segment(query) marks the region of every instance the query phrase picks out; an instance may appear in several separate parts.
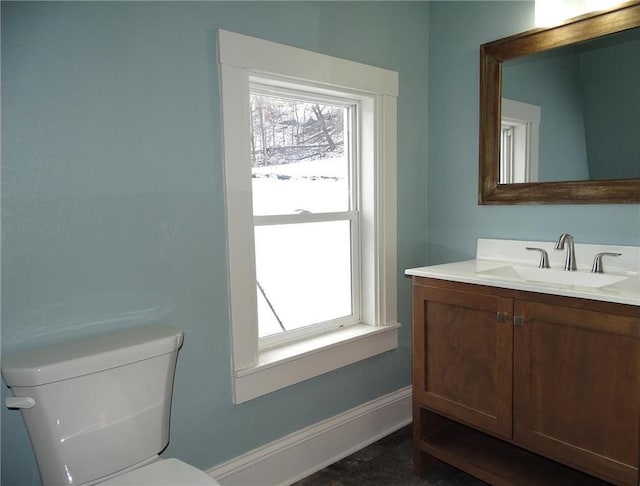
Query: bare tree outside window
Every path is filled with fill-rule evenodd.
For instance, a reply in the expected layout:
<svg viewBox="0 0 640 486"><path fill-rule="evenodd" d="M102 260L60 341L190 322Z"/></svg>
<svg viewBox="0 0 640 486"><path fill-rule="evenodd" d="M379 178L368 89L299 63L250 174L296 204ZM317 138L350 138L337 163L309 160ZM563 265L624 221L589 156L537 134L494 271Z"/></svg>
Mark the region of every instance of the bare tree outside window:
<svg viewBox="0 0 640 486"><path fill-rule="evenodd" d="M279 98L255 93L251 95L251 154L253 167L277 165L300 161L339 157L344 154L344 107Z"/></svg>

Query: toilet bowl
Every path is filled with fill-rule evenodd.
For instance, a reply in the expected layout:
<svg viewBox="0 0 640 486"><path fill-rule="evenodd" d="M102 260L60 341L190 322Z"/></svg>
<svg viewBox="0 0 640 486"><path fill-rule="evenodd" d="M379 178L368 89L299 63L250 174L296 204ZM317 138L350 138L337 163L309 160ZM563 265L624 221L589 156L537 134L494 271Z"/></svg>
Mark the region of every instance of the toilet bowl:
<svg viewBox="0 0 640 486"><path fill-rule="evenodd" d="M177 355L183 341L183 331L163 326L146 326L47 346L2 357L2 375L15 396L6 398L6 406L21 411L36 458L43 485L181 485L214 485L219 484L204 472L177 459L164 459L157 456L169 444L169 422L174 374Z"/></svg>

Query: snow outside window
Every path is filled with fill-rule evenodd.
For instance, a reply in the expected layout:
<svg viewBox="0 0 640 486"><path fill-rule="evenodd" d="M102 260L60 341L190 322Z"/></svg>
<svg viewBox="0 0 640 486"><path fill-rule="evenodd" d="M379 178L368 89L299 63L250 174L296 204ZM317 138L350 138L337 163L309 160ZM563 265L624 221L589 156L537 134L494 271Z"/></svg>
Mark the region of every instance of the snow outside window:
<svg viewBox="0 0 640 486"><path fill-rule="evenodd" d="M396 115L397 73L224 31L219 31L219 55L222 99L231 327L233 351L234 402L239 403L397 347L396 288Z"/></svg>

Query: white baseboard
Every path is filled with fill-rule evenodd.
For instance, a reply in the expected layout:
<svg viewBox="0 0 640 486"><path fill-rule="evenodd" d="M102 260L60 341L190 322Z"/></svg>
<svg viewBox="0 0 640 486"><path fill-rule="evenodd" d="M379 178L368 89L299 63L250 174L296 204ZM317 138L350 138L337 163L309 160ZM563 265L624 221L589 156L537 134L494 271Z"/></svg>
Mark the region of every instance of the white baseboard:
<svg viewBox="0 0 640 486"><path fill-rule="evenodd" d="M288 485L305 477L351 454L410 423L412 419L411 387L406 387L345 412L305 428L209 469L207 473L214 478L223 486L273 486Z"/></svg>

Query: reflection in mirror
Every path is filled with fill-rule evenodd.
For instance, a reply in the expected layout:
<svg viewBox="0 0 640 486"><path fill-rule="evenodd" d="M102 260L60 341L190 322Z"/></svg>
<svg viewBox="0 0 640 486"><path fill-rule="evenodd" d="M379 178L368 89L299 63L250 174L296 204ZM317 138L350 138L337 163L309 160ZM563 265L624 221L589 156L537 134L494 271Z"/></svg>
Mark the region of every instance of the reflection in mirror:
<svg viewBox="0 0 640 486"><path fill-rule="evenodd" d="M537 182L539 178L538 162L539 140L540 106L509 99L502 97L502 106L500 152L500 184L528 182Z"/></svg>
<svg viewBox="0 0 640 486"><path fill-rule="evenodd" d="M640 178L640 61L640 29L636 28L585 42L559 48L505 62L503 66L502 105L502 124L504 133L505 121L509 119L509 102L505 98L540 107L541 113L538 179L525 172L519 177L511 177L513 173L503 159L509 160L514 148L502 135L500 179L501 183L516 182ZM525 140L522 151L529 145Z"/></svg>
<svg viewBox="0 0 640 486"><path fill-rule="evenodd" d="M632 0L613 9L577 17L555 27L536 29L484 44L480 49L479 204L640 203L640 6L640 0Z"/></svg>

